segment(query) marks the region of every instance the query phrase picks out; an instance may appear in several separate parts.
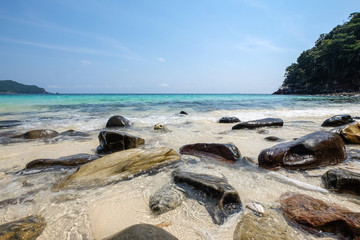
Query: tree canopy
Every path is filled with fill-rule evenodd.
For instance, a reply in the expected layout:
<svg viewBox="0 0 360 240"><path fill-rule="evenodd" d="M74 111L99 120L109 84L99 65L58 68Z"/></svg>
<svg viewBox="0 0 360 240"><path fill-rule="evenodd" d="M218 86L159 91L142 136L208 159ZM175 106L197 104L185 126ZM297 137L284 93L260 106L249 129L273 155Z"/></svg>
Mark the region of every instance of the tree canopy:
<svg viewBox="0 0 360 240"><path fill-rule="evenodd" d="M334 28L328 34L321 34L316 42L314 47L301 53L296 62L286 68L285 78L281 88L275 93L284 94L315 94L324 93L351 92L360 91L360 12L350 13L349 20L345 23Z"/></svg>

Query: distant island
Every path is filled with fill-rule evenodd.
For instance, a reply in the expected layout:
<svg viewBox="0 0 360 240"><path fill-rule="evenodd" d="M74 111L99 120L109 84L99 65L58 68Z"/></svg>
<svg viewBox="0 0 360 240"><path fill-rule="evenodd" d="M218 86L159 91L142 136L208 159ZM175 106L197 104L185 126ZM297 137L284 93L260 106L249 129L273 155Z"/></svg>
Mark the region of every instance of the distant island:
<svg viewBox="0 0 360 240"><path fill-rule="evenodd" d="M332 29L328 34L321 34L314 47L301 53L296 62L287 67L283 84L274 94L323 94L360 92L360 13L356 12L349 15L349 21Z"/></svg>
<svg viewBox="0 0 360 240"><path fill-rule="evenodd" d="M51 94L44 89L45 88L40 88L34 85L25 85L12 80L0 80L0 94Z"/></svg>

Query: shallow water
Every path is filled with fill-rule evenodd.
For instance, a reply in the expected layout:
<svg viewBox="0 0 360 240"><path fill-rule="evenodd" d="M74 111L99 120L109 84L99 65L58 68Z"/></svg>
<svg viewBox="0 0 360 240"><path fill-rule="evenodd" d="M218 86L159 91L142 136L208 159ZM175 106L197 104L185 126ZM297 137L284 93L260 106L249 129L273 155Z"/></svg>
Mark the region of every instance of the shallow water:
<svg viewBox="0 0 360 240"><path fill-rule="evenodd" d="M98 144L97 135L111 115L122 115L132 121L134 125L124 131L145 139L147 148L166 146L178 151L180 147L186 144L201 142L233 143L238 147L242 155L253 159L254 164L243 162L230 166L214 162L186 163L181 167L196 172L225 176L230 184L237 190L244 205L255 202L278 209L278 200L281 194L288 191L301 192L329 202L336 203L353 211L360 211L360 197L344 194L324 193L316 189L323 187L320 176L330 168L342 168L360 172L360 161L349 160L336 166L321 168L304 172L292 171L278 171L274 174L256 167L257 157L261 150L278 144L264 140L268 136L276 136L286 141L320 130L327 130L320 126L325 119L337 114L349 114L353 116L360 116L359 100L351 98L300 96L246 95L233 95L48 95L0 96L0 120L20 120L22 125L0 129L1 134L10 131L21 134L31 129L52 129L60 132L72 129L89 133L91 137L83 139L70 138L9 143L0 145L0 200L22 197L21 203L0 206L0 224L33 214L41 214L47 220L47 227L38 239L101 239L136 223L162 224L165 229L180 239L232 239L235 226L246 209L228 219L222 226L215 225L204 206L191 199L185 199L182 205L174 210L158 216L152 214L148 206L150 195L171 180L172 168L166 168L155 175L143 175L105 187L79 190L52 192L51 187L58 181L76 169L24 174L19 173L29 161L39 158L56 158L81 153L94 153ZM232 124L220 124L216 122L223 116L235 116L244 121L268 117L280 117L286 122L282 128L264 128L265 133L260 133L256 130L245 130L231 131ZM153 131L153 126L157 123L164 123L171 131L166 133ZM317 239L317 237L296 229L300 239ZM347 150L360 150L360 146L350 145ZM186 111L189 115L178 115L181 110ZM331 239L336 237L326 236Z"/></svg>

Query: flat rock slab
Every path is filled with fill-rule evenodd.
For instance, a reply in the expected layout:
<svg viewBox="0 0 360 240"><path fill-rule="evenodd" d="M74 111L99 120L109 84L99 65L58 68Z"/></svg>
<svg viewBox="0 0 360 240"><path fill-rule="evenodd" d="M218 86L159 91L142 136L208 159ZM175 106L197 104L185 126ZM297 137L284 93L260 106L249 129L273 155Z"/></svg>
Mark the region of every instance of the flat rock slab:
<svg viewBox="0 0 360 240"><path fill-rule="evenodd" d="M202 158L208 158L226 162L235 163L241 156L240 152L236 146L232 144L209 143L195 143L197 144L192 144L184 145L184 146L180 148L180 154L194 155L195 156Z"/></svg>
<svg viewBox="0 0 360 240"><path fill-rule="evenodd" d="M303 194L295 193L285 193L280 197L281 208L285 216L292 222L300 224L304 229L309 231L314 230L334 233L337 234L342 234L351 239L360 239L360 213L350 211L336 205L325 203L325 202Z"/></svg>
<svg viewBox="0 0 360 240"><path fill-rule="evenodd" d="M335 127L347 124L354 122L354 120L350 115L346 114L342 115L338 115L332 116L332 117L327 119L323 122L321 126L324 127Z"/></svg>
<svg viewBox="0 0 360 240"><path fill-rule="evenodd" d="M173 173L173 179L176 184L184 189L187 195L198 200L199 201L203 202L206 208L213 219L214 223L219 225L224 223L225 219L230 215L234 213L239 212L242 206L239 194L231 185L227 183L226 179L204 174L198 174L194 173L175 170ZM192 190L196 190L206 194L205 199L203 194L199 194Z"/></svg>
<svg viewBox="0 0 360 240"><path fill-rule="evenodd" d="M260 167L271 169L279 168L294 169L309 169L324 166L338 164L346 159L346 152L345 145L341 137L336 133L324 131L319 131L304 136L296 140L290 142L279 144L267 149L262 150L258 157L258 162Z"/></svg>
<svg viewBox="0 0 360 240"><path fill-rule="evenodd" d="M34 240L39 236L40 236L46 226L46 222L45 222L44 218L38 215L39 216L31 216L12 222L7 223L2 225L0 225L0 239L3 240L10 240L14 239L25 240Z"/></svg>
<svg viewBox="0 0 360 240"><path fill-rule="evenodd" d="M330 131L338 133L343 139L345 143L354 144L360 144L360 123L356 122L336 128Z"/></svg>
<svg viewBox="0 0 360 240"><path fill-rule="evenodd" d="M53 189L57 190L73 188L86 188L95 186L104 186L113 182L123 180L136 175L150 171L180 160L180 155L170 148L158 148L149 150L137 149L130 149L108 155L81 166L76 172L60 181Z"/></svg>
<svg viewBox="0 0 360 240"><path fill-rule="evenodd" d="M263 127L279 127L283 126L283 120L279 118L263 118L265 119L254 120L245 122L241 122L236 125L232 127L232 130L246 129L253 129Z"/></svg>
<svg viewBox="0 0 360 240"><path fill-rule="evenodd" d="M334 169L326 172L322 177L324 183L326 188L334 191L343 192L351 192L360 195L360 173L357 173L342 169Z"/></svg>
<svg viewBox="0 0 360 240"><path fill-rule="evenodd" d="M118 131L101 131L98 136L99 141L100 145L97 149L98 154L99 153L108 153L126 150L127 149L135 148L141 146L145 144L145 140L144 139L124 132Z"/></svg>
<svg viewBox="0 0 360 240"><path fill-rule="evenodd" d="M158 227L148 224L138 224L129 227L123 230L122 231L111 236L103 239L104 240L176 240L179 238L177 238L171 234L164 230Z"/></svg>
<svg viewBox="0 0 360 240"><path fill-rule="evenodd" d="M99 158L99 157L95 155L88 154L82 153L84 154L78 154L69 156L61 157L57 159L37 159L30 162L25 166L25 169L40 168L45 168L57 166L63 166L70 167L82 165L86 163L90 162Z"/></svg>

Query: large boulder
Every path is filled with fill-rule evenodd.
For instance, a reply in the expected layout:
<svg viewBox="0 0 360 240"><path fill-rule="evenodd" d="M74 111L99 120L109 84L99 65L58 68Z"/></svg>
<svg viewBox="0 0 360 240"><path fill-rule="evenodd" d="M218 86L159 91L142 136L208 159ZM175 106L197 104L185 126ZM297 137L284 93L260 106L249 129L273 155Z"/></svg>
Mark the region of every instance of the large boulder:
<svg viewBox="0 0 360 240"><path fill-rule="evenodd" d="M283 126L283 120L279 118L263 118L265 119L254 120L245 122L241 122L232 127L232 130L245 129L251 129L263 127L269 127L276 126L278 127Z"/></svg>
<svg viewBox="0 0 360 240"><path fill-rule="evenodd" d="M219 123L233 123L240 122L240 120L236 117L222 117L219 121Z"/></svg>
<svg viewBox="0 0 360 240"><path fill-rule="evenodd" d="M221 161L233 163L237 161L241 156L240 152L236 146L232 144L210 143L197 143L195 144L191 144L185 145L180 148L180 154L194 155L195 156L202 158L213 159Z"/></svg>
<svg viewBox="0 0 360 240"><path fill-rule="evenodd" d="M156 214L158 215L174 209L182 204L183 194L182 192L177 189L174 185L175 184L167 184L162 187L158 190L152 195L150 196L149 205L150 209Z"/></svg>
<svg viewBox="0 0 360 240"><path fill-rule="evenodd" d="M131 126L131 124L129 120L124 117L119 115L114 115L116 116L112 116L107 122L106 127L127 127Z"/></svg>
<svg viewBox="0 0 360 240"><path fill-rule="evenodd" d="M323 122L321 126L324 127L335 127L347 124L354 122L354 120L350 115L346 114L342 115L336 115L332 117L327 119Z"/></svg>
<svg viewBox="0 0 360 240"><path fill-rule="evenodd" d="M331 131L338 133L341 137L342 137L345 142L345 143L354 144L360 144L360 125L358 122L354 122L347 125L336 128Z"/></svg>
<svg viewBox="0 0 360 240"><path fill-rule="evenodd" d="M57 159L37 159L30 162L26 165L25 169L40 168L44 168L58 166L68 166L66 167L78 166L92 161L99 158L98 156L89 154L81 153L83 154L78 154L69 156L61 157Z"/></svg>
<svg viewBox="0 0 360 240"><path fill-rule="evenodd" d="M120 232L113 235L109 237L102 239L105 240L177 240L177 238L171 234L164 230L158 227L148 224L136 224L125 229Z"/></svg>
<svg viewBox="0 0 360 240"><path fill-rule="evenodd" d="M288 169L309 169L322 166L338 164L346 159L346 152L345 145L341 137L336 133L324 131L319 131L304 136L296 140L290 142L279 144L267 149L262 150L258 157L258 162L260 167L271 169L282 167Z"/></svg>
<svg viewBox="0 0 360 240"><path fill-rule="evenodd" d="M100 153L111 153L124 150L138 147L145 144L145 140L143 138L137 137L127 133L118 131L101 131L98 136L100 146L97 148L97 152Z"/></svg>
<svg viewBox="0 0 360 240"><path fill-rule="evenodd" d="M135 176L141 173L145 173L150 171L180 160L180 156L173 150L169 148L157 148L152 150L134 149L125 150L108 155L81 166L76 172L60 181L54 188L54 190L58 190L72 188L85 188L93 186L102 186L131 177Z"/></svg>
<svg viewBox="0 0 360 240"><path fill-rule="evenodd" d="M353 172L343 169L334 169L326 172L322 177L324 183L326 188L332 190L340 192L352 192L357 194L360 195L360 173L357 173Z"/></svg>
<svg viewBox="0 0 360 240"><path fill-rule="evenodd" d="M186 191L187 195L194 198L203 203L216 224L223 224L226 218L230 215L241 210L242 204L238 192L227 182L225 178L219 178L214 176L203 174L198 174L194 173L175 170L173 173L173 179L175 183ZM200 194L196 192L201 192Z"/></svg>
<svg viewBox="0 0 360 240"><path fill-rule="evenodd" d="M345 238L354 239L360 239L360 213L356 212L352 212L337 205L325 203L325 202L303 194L295 193L286 193L281 196L280 201L282 211L289 221L300 224L306 231L311 229L320 231L331 232L337 234L343 234Z"/></svg>
<svg viewBox="0 0 360 240"><path fill-rule="evenodd" d="M46 226L46 223L43 217L42 217L38 215L36 216L29 216L15 221L0 225L0 239L5 240L19 239L20 240L34 240L39 236L40 236Z"/></svg>

